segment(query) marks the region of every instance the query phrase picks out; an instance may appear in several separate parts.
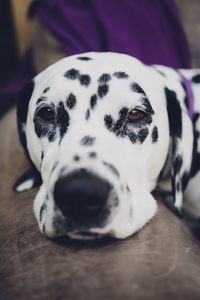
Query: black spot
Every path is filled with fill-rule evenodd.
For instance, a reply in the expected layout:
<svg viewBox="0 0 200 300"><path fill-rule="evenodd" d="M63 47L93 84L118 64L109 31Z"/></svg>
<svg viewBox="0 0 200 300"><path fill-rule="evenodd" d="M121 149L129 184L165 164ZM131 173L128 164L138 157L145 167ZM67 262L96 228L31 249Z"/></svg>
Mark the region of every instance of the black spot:
<svg viewBox="0 0 200 300"><path fill-rule="evenodd" d="M183 88L185 95L184 99L184 103L188 110L189 108L189 101L187 88L183 80L180 80L180 82Z"/></svg>
<svg viewBox="0 0 200 300"><path fill-rule="evenodd" d="M93 96L92 94L90 101L90 105L92 109L94 108L97 102L97 96L95 93Z"/></svg>
<svg viewBox="0 0 200 300"><path fill-rule="evenodd" d="M198 130L197 123L199 120L200 115L199 113L195 113L193 120L193 136L194 134L193 146L192 163L190 176L192 177L196 175L196 174L199 170L200 162L200 153L198 151L198 141L200 136L200 132Z"/></svg>
<svg viewBox="0 0 200 300"><path fill-rule="evenodd" d="M58 165L58 161L57 161L52 168L51 173L52 174ZM61 173L63 171L61 168ZM66 170L66 167L65 168Z"/></svg>
<svg viewBox="0 0 200 300"><path fill-rule="evenodd" d="M57 109L57 124L60 131L60 134L61 140L62 138L67 131L69 124L69 119L70 121L69 115L65 109L64 106L63 102L59 102L59 105Z"/></svg>
<svg viewBox="0 0 200 300"><path fill-rule="evenodd" d="M43 160L44 156L44 152L42 150L41 155L41 163Z"/></svg>
<svg viewBox="0 0 200 300"><path fill-rule="evenodd" d="M88 57L78 57L76 58L83 61L87 61L92 60L92 58Z"/></svg>
<svg viewBox="0 0 200 300"><path fill-rule="evenodd" d="M17 120L18 130L20 141L22 145L23 146L27 157L28 157L29 161L31 161L28 150L27 149L26 134L25 136L24 125L26 124L28 109L30 99L32 95L34 89L34 85L35 85L33 80L32 80L25 84L25 85L22 89L17 96Z"/></svg>
<svg viewBox="0 0 200 300"><path fill-rule="evenodd" d="M42 220L43 214L46 209L46 203L43 203L40 209L39 220L40 223Z"/></svg>
<svg viewBox="0 0 200 300"><path fill-rule="evenodd" d="M155 126L152 131L152 143L156 143L158 139L158 130L157 126Z"/></svg>
<svg viewBox="0 0 200 300"><path fill-rule="evenodd" d="M83 137L81 141L81 144L86 146L90 146L94 144L95 140L95 137L92 137L88 135L84 137Z"/></svg>
<svg viewBox="0 0 200 300"><path fill-rule="evenodd" d="M137 135L137 140L141 143L143 143L148 135L149 131L148 128L144 128L140 130L139 131Z"/></svg>
<svg viewBox="0 0 200 300"><path fill-rule="evenodd" d="M126 185L126 189L128 193L131 193L130 189L128 185Z"/></svg>
<svg viewBox="0 0 200 300"><path fill-rule="evenodd" d="M69 79L74 80L79 78L79 71L76 69L71 69L67 71L64 75L64 77L68 78Z"/></svg>
<svg viewBox="0 0 200 300"><path fill-rule="evenodd" d="M131 86L132 91L138 93L142 94L146 96L146 94L140 85L136 83L132 83Z"/></svg>
<svg viewBox="0 0 200 300"><path fill-rule="evenodd" d="M104 85L100 85L98 88L98 94L100 98L104 97L108 92L109 89L107 84L102 84Z"/></svg>
<svg viewBox="0 0 200 300"><path fill-rule="evenodd" d="M42 227L42 231L45 235L46 233L46 227L44 223Z"/></svg>
<svg viewBox="0 0 200 300"><path fill-rule="evenodd" d="M179 182L177 182L176 189L179 193L181 190L181 183Z"/></svg>
<svg viewBox="0 0 200 300"><path fill-rule="evenodd" d="M200 83L200 74L198 74L192 77L192 82L196 83Z"/></svg>
<svg viewBox="0 0 200 300"><path fill-rule="evenodd" d="M80 159L81 158L77 155L74 155L73 159L75 160L73 161L79 161Z"/></svg>
<svg viewBox="0 0 200 300"><path fill-rule="evenodd" d="M111 129L111 127L112 127L114 122L112 117L110 116L112 115L106 115L105 114L104 119L105 127L106 125L107 129Z"/></svg>
<svg viewBox="0 0 200 300"><path fill-rule="evenodd" d="M120 177L119 171L115 168L117 167L115 167L110 163L103 161L103 164L114 174L117 178L121 178Z"/></svg>
<svg viewBox="0 0 200 300"><path fill-rule="evenodd" d="M189 181L190 176L188 176L190 175L186 172L185 171L182 177L182 181L181 186L182 186L182 190L186 190L185 189Z"/></svg>
<svg viewBox="0 0 200 300"><path fill-rule="evenodd" d="M84 74L80 76L79 81L80 79L80 84L86 86L88 86L90 83L91 79L89 75L86 75Z"/></svg>
<svg viewBox="0 0 200 300"><path fill-rule="evenodd" d="M41 175L37 169L33 166L22 175L18 178L13 187L14 190L17 191L19 186L25 182L29 180L32 180L32 184L31 188L39 186L42 184L42 180Z"/></svg>
<svg viewBox="0 0 200 300"><path fill-rule="evenodd" d="M36 105L37 105L42 102L47 100L47 98L42 96L43 97L41 97L37 100Z"/></svg>
<svg viewBox="0 0 200 300"><path fill-rule="evenodd" d="M149 131L148 128L144 128L140 130L139 131L138 133L132 132L128 132L128 134L127 134L130 140L133 144L137 142L140 142L142 144L145 140L148 135Z"/></svg>
<svg viewBox="0 0 200 300"><path fill-rule="evenodd" d="M112 75L118 78L119 79L125 79L129 77L125 72L116 72Z"/></svg>
<svg viewBox="0 0 200 300"><path fill-rule="evenodd" d="M90 109L87 109L85 116L85 119L88 120L89 120L90 116Z"/></svg>
<svg viewBox="0 0 200 300"><path fill-rule="evenodd" d="M155 113L148 99L149 98L144 97L146 98L142 98L142 106L144 106L146 112L152 114L154 114Z"/></svg>
<svg viewBox="0 0 200 300"><path fill-rule="evenodd" d="M175 175L179 173L182 165L182 157L179 155L178 155L174 158L173 163L174 173Z"/></svg>
<svg viewBox="0 0 200 300"><path fill-rule="evenodd" d="M43 93L47 93L50 89L50 87L48 87L44 89Z"/></svg>
<svg viewBox="0 0 200 300"><path fill-rule="evenodd" d="M92 151L94 152L90 152L89 155L90 158L96 158L97 156L96 152Z"/></svg>
<svg viewBox="0 0 200 300"><path fill-rule="evenodd" d="M177 137L181 138L182 134L182 118L181 109L175 92L170 90L167 88L165 88L165 92L167 101L167 107L169 122L170 132L170 136Z"/></svg>
<svg viewBox="0 0 200 300"><path fill-rule="evenodd" d="M119 118L115 124L115 127L114 125L113 131L117 133L118 135L119 133L119 131L121 127L125 121L127 116L128 111L129 111L127 107L123 107L119 112Z"/></svg>
<svg viewBox="0 0 200 300"><path fill-rule="evenodd" d="M107 73L105 73L101 75L98 81L100 82L98 83L104 83L104 84L111 80L111 76Z"/></svg>
<svg viewBox="0 0 200 300"><path fill-rule="evenodd" d="M68 107L70 109L71 109L75 106L76 102L76 96L73 94L71 92L66 101L67 108Z"/></svg>
<svg viewBox="0 0 200 300"><path fill-rule="evenodd" d="M137 142L137 136L134 132L130 132L129 134L128 132L128 136L130 140L133 144Z"/></svg>

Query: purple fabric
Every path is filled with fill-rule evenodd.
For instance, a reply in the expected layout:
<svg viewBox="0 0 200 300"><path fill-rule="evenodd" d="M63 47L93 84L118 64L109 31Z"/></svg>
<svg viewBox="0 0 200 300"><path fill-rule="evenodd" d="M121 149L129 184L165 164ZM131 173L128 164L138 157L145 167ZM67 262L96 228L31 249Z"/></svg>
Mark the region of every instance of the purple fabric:
<svg viewBox="0 0 200 300"><path fill-rule="evenodd" d="M191 119L192 120L194 116L194 96L193 92L192 85L191 81L188 79L183 75L182 75L180 71L178 71L179 75L181 76L182 82L186 92L187 96L187 102L188 110L188 114Z"/></svg>
<svg viewBox="0 0 200 300"><path fill-rule="evenodd" d="M44 25L48 27L55 36L60 42L66 54L70 55L88 51L111 51L129 54L138 58L147 64L161 64L176 68L181 67L190 67L190 58L188 45L184 31L175 5L173 0L83 0L41 0L36 12L37 16Z"/></svg>
<svg viewBox="0 0 200 300"><path fill-rule="evenodd" d="M87 51L111 51L129 54L140 59L145 63L150 64L161 64L176 68L189 68L191 64L188 43L175 5L173 0L72 0L38 0L33 3L31 10L33 14L50 30L60 43L66 55L76 54ZM0 110L8 104L13 101L13 96L22 86L26 80L34 75L34 69L29 67L31 62L26 60L16 78L9 84L0 90Z"/></svg>

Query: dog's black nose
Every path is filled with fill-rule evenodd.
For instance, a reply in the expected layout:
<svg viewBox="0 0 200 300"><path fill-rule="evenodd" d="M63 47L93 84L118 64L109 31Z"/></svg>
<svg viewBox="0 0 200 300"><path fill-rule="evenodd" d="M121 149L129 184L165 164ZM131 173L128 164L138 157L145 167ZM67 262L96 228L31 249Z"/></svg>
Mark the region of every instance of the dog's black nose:
<svg viewBox="0 0 200 300"><path fill-rule="evenodd" d="M69 220L78 225L83 225L92 223L94 225L101 215L103 217L104 212L106 209L106 204L110 190L111 190L111 185L106 181L90 173L83 169L82 169L66 176L61 178L56 182L54 192L54 198L57 206L67 218Z"/></svg>

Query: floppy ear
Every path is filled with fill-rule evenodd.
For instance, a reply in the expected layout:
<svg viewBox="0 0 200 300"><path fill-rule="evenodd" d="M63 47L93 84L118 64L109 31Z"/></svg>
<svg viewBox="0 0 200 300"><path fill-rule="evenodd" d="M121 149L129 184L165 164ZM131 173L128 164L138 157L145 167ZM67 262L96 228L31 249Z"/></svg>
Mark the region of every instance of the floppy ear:
<svg viewBox="0 0 200 300"><path fill-rule="evenodd" d="M168 205L180 216L182 215L183 191L184 191L189 180L189 176L191 167L192 156L193 138L193 134L192 123L187 113L183 111L180 104L178 100L175 92L165 88L166 101L169 123L170 141L170 145L169 152L166 165L170 175L170 187L171 191L163 190L163 194Z"/></svg>
<svg viewBox="0 0 200 300"><path fill-rule="evenodd" d="M22 191L26 190L39 185L42 183L41 176L39 172L34 165L31 159L27 148L26 133L26 126L28 110L29 102L33 92L34 88L34 81L32 80L25 85L19 93L17 103L17 123L19 138L22 145L24 149L26 155L29 161L31 166L30 170L26 171L16 182L13 187L14 190L19 192Z"/></svg>

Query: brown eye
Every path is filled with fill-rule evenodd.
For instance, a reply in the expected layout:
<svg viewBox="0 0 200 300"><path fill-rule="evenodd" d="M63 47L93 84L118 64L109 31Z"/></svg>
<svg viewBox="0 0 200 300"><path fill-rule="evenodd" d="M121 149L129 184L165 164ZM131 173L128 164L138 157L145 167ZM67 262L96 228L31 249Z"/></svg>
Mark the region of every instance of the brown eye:
<svg viewBox="0 0 200 300"><path fill-rule="evenodd" d="M144 112L143 112L139 110L132 110L128 115L128 120L132 122L135 122L141 120L144 116Z"/></svg>
<svg viewBox="0 0 200 300"><path fill-rule="evenodd" d="M43 120L49 122L54 120L55 118L55 114L54 110L50 107L43 107L39 110L37 115Z"/></svg>

